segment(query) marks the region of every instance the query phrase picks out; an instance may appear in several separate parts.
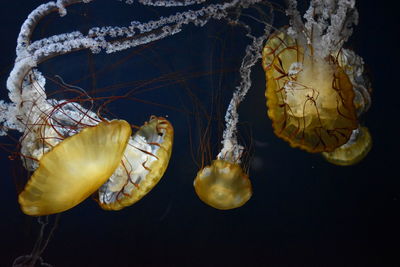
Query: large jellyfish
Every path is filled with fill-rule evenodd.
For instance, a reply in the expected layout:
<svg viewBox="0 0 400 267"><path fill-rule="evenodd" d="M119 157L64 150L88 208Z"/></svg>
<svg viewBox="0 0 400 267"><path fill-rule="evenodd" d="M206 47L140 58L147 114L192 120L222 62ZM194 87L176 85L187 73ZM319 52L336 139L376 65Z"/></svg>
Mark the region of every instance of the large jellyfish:
<svg viewBox="0 0 400 267"><path fill-rule="evenodd" d="M131 133L131 126L125 121L114 120L110 122L104 121L93 127L88 127L76 134L65 139L49 151L39 158L39 165L28 182L24 190L19 196L19 202L24 213L30 215L45 215L62 212L80 203L93 193L103 184L107 181L120 163L128 142L129 137Z"/></svg>
<svg viewBox="0 0 400 267"><path fill-rule="evenodd" d="M286 141L292 146L301 148L309 152L323 152L324 157L329 161L341 165L348 165L358 162L367 154L371 145L371 138L367 131L360 124L359 117L370 107L370 86L363 70L363 60L352 51L342 47L351 35L353 24L357 24L358 18L354 0L325 1L313 0L304 16L305 24L296 8L297 1L289 1L287 12L291 20L290 27L286 27L277 31L270 37L263 50L263 66L266 72L267 88L265 95L267 99L268 115L272 121L275 134Z"/></svg>

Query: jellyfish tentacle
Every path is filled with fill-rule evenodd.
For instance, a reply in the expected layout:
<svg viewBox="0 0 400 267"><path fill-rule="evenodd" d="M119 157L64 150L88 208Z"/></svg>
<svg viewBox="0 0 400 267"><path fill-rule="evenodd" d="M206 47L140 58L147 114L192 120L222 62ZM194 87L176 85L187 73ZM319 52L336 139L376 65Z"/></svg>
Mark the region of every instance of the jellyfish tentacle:
<svg viewBox="0 0 400 267"><path fill-rule="evenodd" d="M247 36L252 39L252 43L246 47L245 54L242 60L241 66L239 70L241 81L234 92L227 109L225 117L225 129L223 133L223 138L222 142L223 146L217 157L219 159L224 159L233 162L240 163L241 154L243 153L243 147L238 144L236 133L237 131L237 124L239 120L238 108L240 104L244 99L251 86L251 70L261 57L261 49L265 41L268 37L271 29L271 23L265 25L263 36L257 37L254 36L248 31ZM272 7L270 10L271 20L273 20Z"/></svg>
<svg viewBox="0 0 400 267"><path fill-rule="evenodd" d="M50 13L62 9L61 15L65 15L66 10L62 8L72 4L89 1L71 0L64 0L41 5L29 14L22 27L17 42L17 56L14 67L8 77L7 84L10 99L16 105L8 105L2 104L2 109L12 112L16 107L20 117L26 115L20 104L30 99L32 93L29 89L29 82L22 89L21 87L25 78L30 71L43 61L51 57L60 55L83 49L89 49L95 53L104 50L108 53L116 52L155 41L179 33L186 24L193 24L199 27L203 26L212 19L219 20L229 17L228 10L238 7L245 7L262 1L260 0L248 0L244 1L234 0L218 4L211 4L197 9L184 12L179 12L173 15L144 23L133 21L129 27L95 27L89 30L87 35L78 31L56 35L36 41L31 43L30 38L39 20ZM14 126L13 119L7 116L7 120L10 120L9 126ZM45 92L43 91L42 102L47 100ZM16 124L15 129L19 130L23 132L23 128ZM9 128L3 128L2 133L7 130ZM180 1L171 1L171 3L177 3ZM194 4L188 1L187 5ZM106 40L107 37L113 40ZM148 2L150 5L153 1ZM25 95L21 94L25 91Z"/></svg>
<svg viewBox="0 0 400 267"><path fill-rule="evenodd" d="M37 220L40 226L40 228L38 236L31 253L29 254L20 256L15 259L12 266L15 267L30 267L37 266L52 267L52 265L44 262L41 256L46 248L57 227L58 227L58 223L60 218L60 213L55 216L54 222L49 232L45 238L45 229L49 223L49 216L40 216Z"/></svg>

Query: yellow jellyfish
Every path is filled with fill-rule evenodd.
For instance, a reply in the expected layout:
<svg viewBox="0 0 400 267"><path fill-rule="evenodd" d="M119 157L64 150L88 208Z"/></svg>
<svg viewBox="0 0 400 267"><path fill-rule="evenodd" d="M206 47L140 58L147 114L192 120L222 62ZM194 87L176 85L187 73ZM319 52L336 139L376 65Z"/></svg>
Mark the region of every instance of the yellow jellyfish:
<svg viewBox="0 0 400 267"><path fill-rule="evenodd" d="M207 204L217 209L224 210L232 209L240 207L246 203L250 198L252 194L252 188L250 180L247 174L243 170L239 164L229 162L229 161L219 159L212 161L211 165L204 168L198 172L194 182L194 185L196 193L201 200Z"/></svg>
<svg viewBox="0 0 400 267"><path fill-rule="evenodd" d="M346 166L353 165L361 161L368 153L372 147L372 139L370 134L368 128L364 127L361 127L355 130L354 130L352 135L348 142L331 152L323 152L322 154L327 161L333 164L337 165Z"/></svg>
<svg viewBox="0 0 400 267"><path fill-rule="evenodd" d="M170 122L162 117L151 116L150 120L143 125L133 136L129 141L120 165L104 185L99 189L98 194L95 198L99 205L106 210L118 210L131 205L138 201L142 198L159 182L167 168L172 150L174 130Z"/></svg>
<svg viewBox="0 0 400 267"><path fill-rule="evenodd" d="M120 163L131 133L131 127L126 121L120 120L114 120L110 122L104 121L93 127L89 127L74 135L65 139L44 155L39 160L39 166L35 171L23 190L20 194L18 200L24 213L28 215L39 216L57 213L65 211L77 205L96 191L113 173Z"/></svg>
<svg viewBox="0 0 400 267"><path fill-rule="evenodd" d="M293 147L297 147L310 152L329 152L339 147L348 141L352 133L358 126L356 111L353 101L354 95L352 83L338 62L338 56L328 55L325 59L313 56L313 48L312 44L305 48L288 34L286 28L270 37L263 50L263 67L266 73L267 83L266 95L268 111L268 115L271 120L275 134L286 141Z"/></svg>
<svg viewBox="0 0 400 267"><path fill-rule="evenodd" d="M357 55L352 51L347 49L342 49L340 54L338 56L339 65L343 68L353 84L353 89L355 94L354 101L353 100L356 110L357 116L360 117L368 110L371 104L371 93L372 89L368 77L365 75L362 58ZM367 127L359 125L357 129L353 130L352 134L347 142L333 151L331 152L322 152L323 157L329 162L336 165L347 166L356 164L365 158L371 149L372 147L372 137Z"/></svg>
<svg viewBox="0 0 400 267"><path fill-rule="evenodd" d="M244 147L240 146L237 142L236 136L232 136L229 134L230 130L225 130L223 141L222 140L223 147L217 157L217 159L212 161L211 164L201 169L197 174L194 183L195 192L202 201L208 205L217 209L224 210L237 208L242 206L251 198L252 192L252 186L248 175L241 166L241 157L243 153Z"/></svg>

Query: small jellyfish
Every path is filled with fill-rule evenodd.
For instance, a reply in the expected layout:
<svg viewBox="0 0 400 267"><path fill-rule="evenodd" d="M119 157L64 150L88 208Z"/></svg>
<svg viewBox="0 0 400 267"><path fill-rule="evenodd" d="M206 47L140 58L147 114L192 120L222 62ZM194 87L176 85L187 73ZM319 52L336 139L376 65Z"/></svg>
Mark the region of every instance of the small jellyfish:
<svg viewBox="0 0 400 267"><path fill-rule="evenodd" d="M263 21L264 27L263 35L255 37L250 31L245 35L253 41L246 47L239 71L240 75L240 82L234 91L231 99L225 114L225 127L221 141L222 147L216 159L212 161L210 165L203 168L198 172L194 182L195 191L199 198L205 203L217 209L223 210L234 209L242 206L252 197L252 185L245 167L242 161L243 154L245 147L239 144L238 137L238 128L239 116L238 109L240 104L244 99L252 84L251 78L251 69L260 60L263 44L270 34L273 8L270 6L270 13L268 16L262 9L258 8L255 10L261 19L256 21ZM240 20L235 23L241 25L245 25Z"/></svg>
<svg viewBox="0 0 400 267"><path fill-rule="evenodd" d="M143 125L130 139L121 162L119 166L105 184L101 186L95 199L101 207L106 210L119 210L135 203L145 196L160 180L167 168L172 151L174 131L170 122L162 117L151 116L150 120Z"/></svg>
<svg viewBox="0 0 400 267"><path fill-rule="evenodd" d="M39 160L39 166L35 171L20 194L18 200L24 213L28 215L39 216L63 212L79 204L97 190L113 173L120 163L131 133L131 127L126 121L120 120L114 120L109 122L104 121L93 127L87 127L78 133L67 138L60 142L51 150L43 155Z"/></svg>
<svg viewBox="0 0 400 267"><path fill-rule="evenodd" d="M240 164L240 158L243 148L237 145L233 146L231 145L229 140L225 140L224 148L218 156L217 159L212 161L211 165L204 167L198 172L194 182L194 187L197 195L203 202L217 209L224 210L232 209L240 207L246 203L250 198L252 194L252 186L248 174L246 174ZM238 153L235 153L236 148L239 148Z"/></svg>
<svg viewBox="0 0 400 267"><path fill-rule="evenodd" d="M211 165L204 168L199 171L194 182L194 185L196 193L202 201L217 209L224 210L237 208L245 204L250 198L252 194L252 190L251 183L247 174L243 170L240 165L224 160L217 159L217 160L212 161Z"/></svg>
<svg viewBox="0 0 400 267"><path fill-rule="evenodd" d="M336 165L345 166L353 165L361 161L368 153L372 147L372 139L370 134L368 128L364 127L361 127L355 130L354 130L348 142L331 152L322 152L323 157L329 162Z"/></svg>

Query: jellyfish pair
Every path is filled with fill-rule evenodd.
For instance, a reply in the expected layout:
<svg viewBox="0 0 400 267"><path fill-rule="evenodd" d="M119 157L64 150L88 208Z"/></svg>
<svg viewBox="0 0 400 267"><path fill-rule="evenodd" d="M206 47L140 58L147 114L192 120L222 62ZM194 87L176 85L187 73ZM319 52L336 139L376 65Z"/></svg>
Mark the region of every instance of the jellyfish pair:
<svg viewBox="0 0 400 267"><path fill-rule="evenodd" d="M146 123L132 136L131 126L124 120L101 121L95 126L90 126L83 129L78 133L66 138L40 157L38 166L18 198L22 210L26 215L38 216L58 213L68 210L77 205L93 194L102 208L108 210L118 210L131 205L139 200L155 186L164 174L171 154L173 138L173 129L171 124L164 118L152 116L150 120Z"/></svg>

